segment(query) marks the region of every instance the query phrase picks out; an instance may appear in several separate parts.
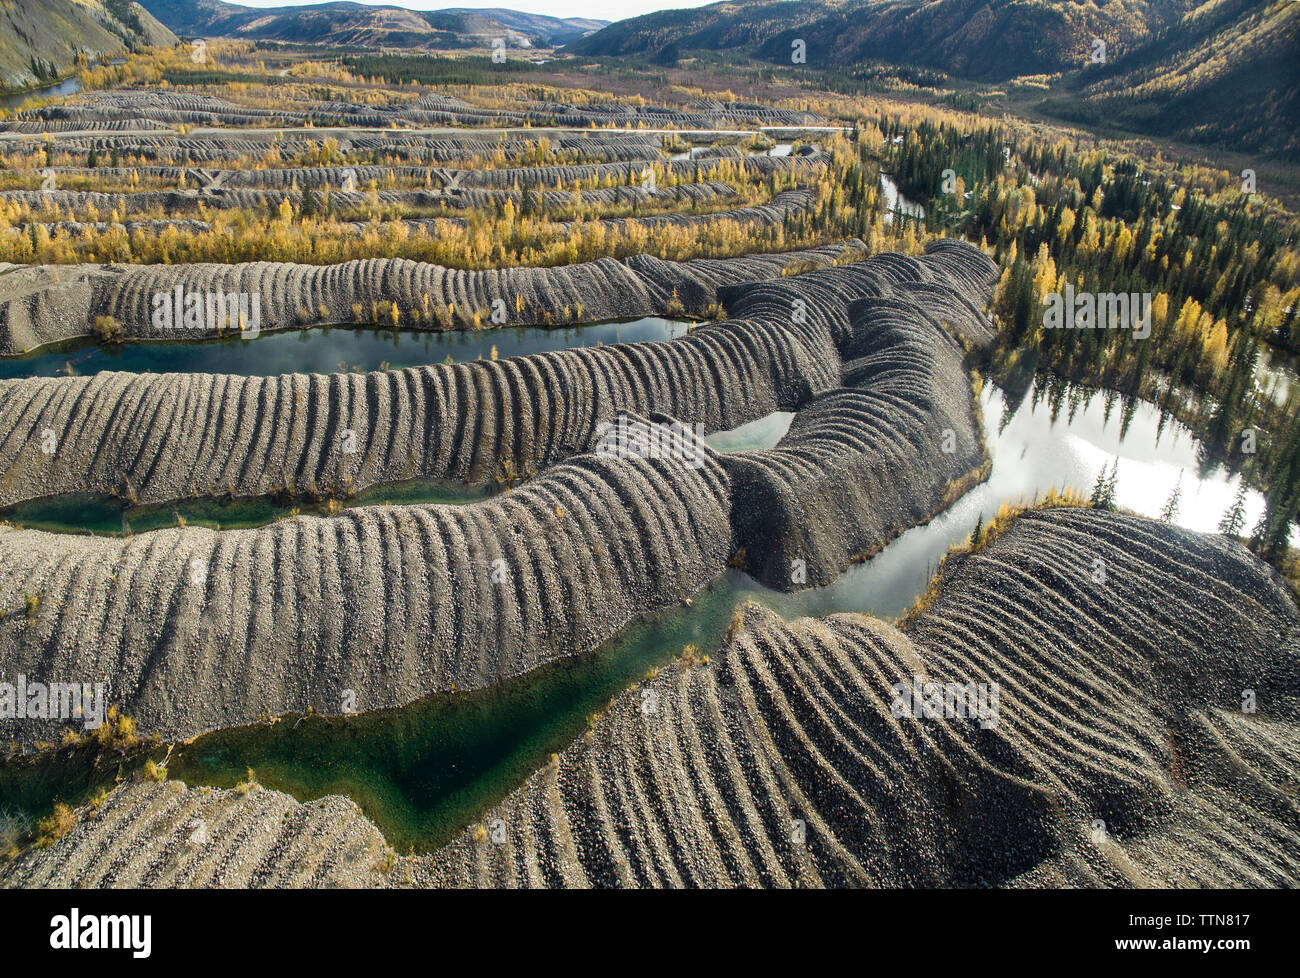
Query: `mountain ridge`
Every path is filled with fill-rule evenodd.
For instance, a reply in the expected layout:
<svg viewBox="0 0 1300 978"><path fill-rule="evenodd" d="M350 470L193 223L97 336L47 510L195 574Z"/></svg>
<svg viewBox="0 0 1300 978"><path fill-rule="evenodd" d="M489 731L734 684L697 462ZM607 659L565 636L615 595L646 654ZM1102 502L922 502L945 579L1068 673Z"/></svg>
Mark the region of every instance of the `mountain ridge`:
<svg viewBox="0 0 1300 978"><path fill-rule="evenodd" d="M342 45L383 46L435 46L443 48L485 46L495 37L505 37L513 47L552 46L571 42L608 24L604 21L586 18L560 18L499 8L450 8L422 12L394 5L374 6L343 0L299 6L252 8L220 0L143 0L144 5L161 21L180 34Z"/></svg>
<svg viewBox="0 0 1300 978"><path fill-rule="evenodd" d="M1300 125L1300 5L1288 0L1006 0L729 0L704 7L663 11L617 22L564 48L576 55L638 58L669 65L699 50L759 63L846 74L877 64L936 70L963 81L998 85L1024 77L1043 90L1040 110L1067 121L1207 144L1228 145L1281 158L1296 158L1300 145L1294 135ZM801 42L805 61L792 60L796 42Z"/></svg>

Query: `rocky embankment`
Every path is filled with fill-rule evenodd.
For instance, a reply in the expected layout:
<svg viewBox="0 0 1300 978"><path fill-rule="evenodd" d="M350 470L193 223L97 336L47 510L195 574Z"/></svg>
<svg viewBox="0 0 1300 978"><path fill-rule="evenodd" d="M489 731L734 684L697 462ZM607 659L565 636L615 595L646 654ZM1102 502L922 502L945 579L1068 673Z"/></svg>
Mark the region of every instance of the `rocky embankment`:
<svg viewBox="0 0 1300 978"><path fill-rule="evenodd" d="M299 209L305 197L298 185L312 187L335 211L379 205L412 209L443 208L466 210L503 206L507 200L520 207L524 188L538 188L545 209L661 202L684 204L717 200L730 195L730 187L710 179L709 167L680 161L660 164L682 182L652 190L641 183L651 164L649 160L634 164L594 164L583 167L533 167L516 170L453 170L410 167L325 167L288 171L213 171L176 167L133 168L140 177L177 182L177 189L138 190L130 192L83 190L0 190L0 201L36 210L57 209L75 211L89 209L126 216L159 213L197 215L203 210L273 209L286 200ZM812 174L826 165L823 155L796 157L758 157L737 164L746 174L763 177L778 173ZM346 189L374 179L385 181L405 169L407 180L428 180L431 186L424 189ZM224 180L237 174L290 173L281 183ZM133 170L105 168L97 174L109 183L130 181ZM617 185L571 190L558 188L595 180L619 180ZM349 184L349 173L377 171L380 175ZM84 178L82 168L66 171L70 177ZM484 178L483 174L510 175ZM565 176L569 171L587 175Z"/></svg>
<svg viewBox="0 0 1300 978"><path fill-rule="evenodd" d="M503 886L1292 886L1300 875L1300 832L1293 786L1299 779L1300 613L1282 581L1238 544L1136 517L1072 508L1030 512L984 550L949 563L938 598L898 628L857 614L785 622L759 606L745 607L722 650L707 663L679 663L619 697L593 727L451 843L431 855L399 858L384 852L376 831L351 802L334 797L300 806L275 792L203 792L173 783L123 785L52 848L25 853L0 873L8 886L328 885ZM899 709L899 692L917 683L998 685L980 719ZM202 847L191 843L197 818L217 827ZM1255 712L1243 711L1243 690L1253 691Z"/></svg>
<svg viewBox="0 0 1300 978"><path fill-rule="evenodd" d="M816 197L810 189L798 188L776 194L764 203L702 213L677 213L577 221L553 221L554 228L560 232L601 227L606 232L627 232L635 229L654 230L669 227L703 230L729 221L750 232L781 225L789 216L811 211ZM643 203L654 205L668 200L676 205L721 200L736 195L729 185L718 183L690 184L659 194L635 186L586 191L545 191L546 207L561 207L576 200L585 203L595 198L608 205ZM48 234L66 233L72 236L117 232L130 236L138 233L152 235L172 229L181 234L209 232L213 226L207 221L179 219L118 222L51 222L17 225L4 233L29 236L33 227L43 228ZM513 191L470 191L453 197L455 208L490 208L509 200L519 205L521 193ZM385 221L382 228L386 231L398 223L413 231L424 228L436 235L446 221L465 227L469 219L456 217L413 218ZM358 235L372 233L378 226L370 221L340 222L340 228ZM302 194L280 191L270 196L291 200L295 207L301 207ZM202 199L180 193L167 195L183 199L197 214ZM245 205L262 208L279 206L274 200L261 200ZM190 208L163 208L172 213ZM223 201L230 204L232 196L223 196Z"/></svg>
<svg viewBox="0 0 1300 978"><path fill-rule="evenodd" d="M436 134L395 131L372 133L362 131L332 130L330 135L340 156L370 153L415 152L429 162L448 163L476 158L489 160L499 154L507 159L538 152L538 142L545 139L552 153L576 156L585 162L607 162L655 159L661 154L661 138L652 134L539 132L531 136L519 133L494 135L471 132L452 132ZM285 160L301 156L319 156L322 149L321 137L275 131L243 130L214 130L200 136L169 133L118 135L109 133L60 139L59 148L87 153L93 149L106 161L114 151L158 164L236 163L242 159L259 159L273 152Z"/></svg>
<svg viewBox="0 0 1300 978"><path fill-rule="evenodd" d="M794 587L785 558L797 555L824 577L930 514L922 510L982 464L983 452L961 349L929 310L942 290L952 293L942 320L954 331L979 339L995 267L974 248L949 241L920 259L886 256L766 282L731 295L740 317L702 326L681 339L369 374L264 378L121 374L0 382L2 485L8 501L129 484L142 501L223 490L245 497L289 488L344 491L418 476L490 479L496 473L541 474L507 496L463 506L362 507L331 518L300 516L255 530L172 529L112 540L0 527L0 666L12 673L102 677L143 729L177 737L295 709L337 713L348 689L364 710L400 705L431 691L478 686L599 645L640 612L687 598L737 559L774 586ZM807 410L809 418L772 452L718 457L706 447L673 458L627 458L591 450L606 423L627 412L727 429L778 410ZM801 466L814 490L756 520L757 506L789 497ZM873 300L911 311L912 324L871 313ZM55 431L56 450L47 456L39 446L45 430ZM48 597L32 614L21 611L33 593ZM856 492L848 484L866 473L872 492Z"/></svg>

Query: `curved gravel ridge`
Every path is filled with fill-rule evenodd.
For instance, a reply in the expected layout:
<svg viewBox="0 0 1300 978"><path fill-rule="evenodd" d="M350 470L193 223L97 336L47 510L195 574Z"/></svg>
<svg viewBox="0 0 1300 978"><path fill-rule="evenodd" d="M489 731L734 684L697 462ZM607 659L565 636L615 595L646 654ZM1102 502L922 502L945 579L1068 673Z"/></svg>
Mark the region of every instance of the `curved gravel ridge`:
<svg viewBox="0 0 1300 978"><path fill-rule="evenodd" d="M1063 509L1026 513L986 550L949 565L937 601L899 629L870 617L845 614L786 622L758 605L746 606L723 650L704 665L677 664L618 697L593 727L451 843L430 855L386 859L380 834L351 801L334 795L302 806L277 792L188 789L178 783L128 783L110 793L94 819L84 809L74 830L46 850L30 850L0 869L5 886L309 886L313 885L577 887L730 886L1295 886L1300 843L1293 786L1300 774L1297 660L1300 612L1275 574L1235 543L1138 518L1089 510ZM895 715L895 683L910 687L918 674L925 683L998 682L997 724L984 729L970 719ZM216 828L206 846L187 845L197 818ZM1257 691L1257 713L1242 712L1241 688ZM1098 558L1109 568L1104 585L1093 580Z"/></svg>
<svg viewBox="0 0 1300 978"><path fill-rule="evenodd" d="M476 132L429 134L395 131L376 133L331 130L328 136L337 142L340 154L354 154L395 151L419 151L425 158L445 163L476 157L489 158L499 151L508 157L535 151L539 138L548 140L553 151L580 154L587 162L660 159L663 153L659 136L630 133L576 133L540 131L533 135L515 133L494 137ZM92 149L107 157L114 149L157 162L178 161L183 157L193 163L232 162L243 156L257 158L274 149L289 159L300 153L314 154L320 151L322 138L290 133L233 130L205 132L202 136L182 136L172 133L132 136L110 134L68 137L57 142L60 149L88 152Z"/></svg>
<svg viewBox="0 0 1300 978"><path fill-rule="evenodd" d="M1028 513L990 548L949 568L939 600L900 629L856 614L786 622L759 606L748 607L724 651L705 667L675 668L620 696L595 727L483 817L502 841L470 831L438 852L402 867L418 884L445 886L1294 886L1300 876L1300 811L1288 788L1300 774L1300 716L1297 712L1300 613L1277 575L1236 543L1133 517L1072 508ZM911 689L916 677L939 684L998 683L997 724L987 728L971 719L896 715L895 683ZM1241 711L1244 688L1257 691L1258 713ZM1106 585L1093 583L1095 560L1106 562Z"/></svg>
<svg viewBox="0 0 1300 978"><path fill-rule="evenodd" d="M685 228L690 227L702 228L729 222L745 226L750 232L783 224L787 217L801 213L810 213L814 210L817 199L816 191L810 188L800 187L778 193L763 203L704 213L676 213L601 219L597 222L585 221L558 222L563 228L570 229L597 223L609 230L626 230L638 227L652 230L667 227ZM672 191L665 191L666 196L673 198ZM680 200L689 199L684 194ZM663 195L656 195L653 199L658 199Z"/></svg>
<svg viewBox="0 0 1300 978"><path fill-rule="evenodd" d="M623 184L635 184L651 165L680 178L713 172L712 161L665 160L657 147L648 147L643 156L628 156L615 161L537 166L463 169L444 166L348 163L277 168L224 169L167 164L88 168L84 167L50 167L57 180L92 177L107 180L151 179L177 182L183 178L202 187L237 189L258 189L341 188L348 179L362 187L373 181L380 186L391 180L428 181L439 188L449 185L483 189L535 187L556 188L574 184L613 181ZM828 159L823 152L789 157L738 157L731 165L741 164L742 171L757 176L821 169Z"/></svg>
<svg viewBox="0 0 1300 978"><path fill-rule="evenodd" d="M965 366L965 352L941 324L911 302L859 299L852 312L857 358L844 363L842 386L816 396L796 414L787 433L774 449L726 455L725 464L732 480L732 516L737 546L744 549L744 568L762 581L792 589L807 584L829 584L848 563L873 555L902 530L926 521L952 501L953 487L980 467L984 456L982 432Z"/></svg>
<svg viewBox="0 0 1300 978"><path fill-rule="evenodd" d="M387 129L393 126L540 126L714 129L729 122L779 126L818 125L825 122L814 113L777 109L752 103L700 100L698 110L686 111L651 105L574 105L557 102L521 102L517 109L495 110L478 109L465 102L427 95L410 103L376 106L290 96L279 108L267 109L240 105L225 98L206 94L116 89L78 93L59 104L19 111L11 122L0 123L0 131L37 131L28 127L44 125L52 128L159 128L176 125L246 128L277 126L336 126Z"/></svg>
<svg viewBox="0 0 1300 978"><path fill-rule="evenodd" d="M876 255L863 261L754 285L769 304L670 341L567 350L517 358L381 372L267 377L106 372L87 377L25 378L0 383L0 505L65 492L117 493L150 503L199 495L261 496L287 490L343 493L417 477L488 481L508 466L516 475L532 474L590 444L597 425L620 411L665 414L715 430L728 429L778 410L794 410L841 383L840 336L850 329L849 303L859 291L888 289L897 263ZM607 295L631 282L643 293L638 305L595 310L594 319L664 310L674 292L688 309L715 295L722 281L780 271L756 259L705 261L675 265L641 255L624 263L605 261L561 269L576 297ZM375 285L376 293L401 300L401 288L419 289L414 276L433 267L395 261ZM953 259L940 249L914 264L940 283ZM533 302L519 284L554 282L544 269L541 276L518 276L497 294ZM198 290L249 291L238 282L207 280ZM153 267L159 273L227 271L221 266ZM982 256L988 279L971 301L987 302L994 265ZM126 293L138 300L171 284L154 280L148 289ZM791 319L796 301L805 306L804 322ZM959 396L970 397L963 372ZM358 275L373 262L352 263ZM57 450L46 454L50 432ZM477 300L490 309L490 293Z"/></svg>
<svg viewBox="0 0 1300 978"><path fill-rule="evenodd" d="M363 507L333 518L297 517L254 530L167 529L120 540L0 528L0 606L14 611L0 621L0 667L27 675L100 676L143 729L179 737L287 711L339 712L350 688L364 710L400 705L433 691L476 687L599 646L639 613L684 599L725 571L737 548L730 464L702 445L695 455L648 459L578 451L601 440L601 423L638 411L659 423L672 415L723 429L805 403L821 427L842 427L846 417L835 396L842 370L829 323L849 319L848 299L824 287L857 267L815 271L823 288L808 291L800 278L782 283L788 294L811 297L805 321L735 320L703 326L682 339L367 375L254 379L110 374L74 395L86 414L28 492L83 491L126 464L146 499L178 498L220 472L234 495L261 494L270 480L318 490L411 478L422 463L427 474L491 477L492 471L543 472L508 496L463 506ZM913 511L887 501L931 493L948 482L949 468L921 443L880 487L884 515L871 524L890 536L905 529ZM880 446L869 439L816 438L809 424L785 453L831 472L832 456L862 455L857 467L881 464ZM826 551L808 555L818 569L843 563L853 544L802 525L814 513L774 512L765 532L784 539L797 534ZM357 426L355 459L320 431L309 434L311 419ZM972 400L956 348L930 327L933 357L957 363L959 396ZM185 381L184 396L142 396L150 383ZM21 613L30 594L52 596L32 613ZM931 394L918 384L916 410L932 410ZM326 466L305 480L296 462ZM167 417L166 429L125 418ZM12 399L35 418L27 392ZM30 725L13 721L14 737L31 735ZM216 405L213 383L230 399Z"/></svg>
<svg viewBox="0 0 1300 978"><path fill-rule="evenodd" d="M165 125L149 118L140 117L111 120L95 119L61 120L36 120L14 118L0 122L0 133L43 136L47 134L74 133L81 134L89 132L100 133L120 132L130 134L168 131Z"/></svg>
<svg viewBox="0 0 1300 978"><path fill-rule="evenodd" d="M0 355L22 354L52 343L93 335L96 317L112 315L125 339L196 339L220 335L208 323L154 327L155 297L164 293L241 294L259 297L260 330L379 321L379 304L397 303L404 327L423 329L480 328L541 323L558 325L677 312L700 317L717 301L720 287L782 275L785 269L842 261L864 253L863 244L855 239L803 251L672 262L642 255L548 268L524 267L466 271L403 259L360 259L333 265L256 262L236 264L0 266Z"/></svg>
<svg viewBox="0 0 1300 978"><path fill-rule="evenodd" d="M303 191L220 187L200 190L149 190L132 192L0 190L0 201L38 210L54 207L66 210L82 210L92 206L103 213L115 211L121 216L162 211L169 214L197 213L202 209L218 210L247 209L268 211L286 200L299 209L304 199ZM411 209L424 208L486 209L501 206L508 200L519 206L524 193L520 190L481 188L454 190L379 190L373 199L368 191L330 189L330 201L334 208L366 208L376 203ZM719 180L684 184L652 192L639 184L572 190L542 190L543 206L549 210L580 205L615 205L670 200L682 203L705 202L735 196L735 189Z"/></svg>
<svg viewBox="0 0 1300 978"><path fill-rule="evenodd" d="M521 201L523 188L545 188L544 206L561 207L576 204L609 204L657 199L706 200L721 194L712 166L684 161L658 164L685 182L652 190L641 184L649 163L613 163L489 170L454 170L437 167L324 167L271 170L216 171L168 166L133 168L143 176L187 181L186 189L132 191L0 190L0 201L35 209L47 208L116 210L121 216L161 209L171 214L207 207L219 209L269 207L287 199L298 206L303 199L299 187L327 188L336 207L365 206L374 202L405 207L481 207ZM746 159L741 165L746 175L766 177L776 173L810 173L826 166L823 154L805 156ZM350 172L359 186L393 175L437 184L429 189L388 189L375 191L375 199L364 189L342 190ZM568 185L617 181L616 186L564 190ZM118 167L126 176L132 171Z"/></svg>
<svg viewBox="0 0 1300 978"><path fill-rule="evenodd" d="M559 231L598 225L609 231L626 231L633 228L652 230L668 227L703 228L729 222L755 230L781 225L789 215L813 210L817 193L802 187L774 194L767 202L715 211L658 214L552 222ZM572 192L545 191L545 208L559 208L578 203L593 204L657 203L666 199L681 205L723 200L737 195L727 183L685 184L680 191L650 192L640 187L624 187ZM198 233L211 230L210 222L190 219L150 220L125 222L63 222L39 224L52 234L62 230L73 236L92 230L97 234L110 232L158 234L171 227L182 233ZM499 190L473 190L444 198L427 192L385 192L401 199L405 206L445 206L480 211L502 205L507 199L518 206L523 192ZM389 220L342 222L341 227L357 234L389 229L396 222L410 229L427 228L436 233L440 222L452 221L464 227L468 220L459 216ZM303 195L297 192L242 192L220 193L221 208L230 207L251 194L260 199L242 202L238 207L268 209L276 205L275 198L286 199L300 207ZM205 197L179 192L162 192L134 196L178 198L186 206L163 208L172 213L187 209L196 211L209 205ZM366 206L369 201L363 193L339 193L335 204ZM137 199L124 209L120 203L113 204L113 211L151 211ZM28 233L29 224L7 229L7 233ZM37 202L43 206L48 201L41 196Z"/></svg>
<svg viewBox="0 0 1300 978"><path fill-rule="evenodd" d="M254 787L247 792L188 788L179 782L133 781L112 790L93 818L87 816L61 843L60 864L29 857L0 866L0 887L39 887L92 885L92 879L105 886L137 885L153 888L221 888L244 889L278 886L322 888L375 886L384 876L379 872L389 850L381 834L349 799L334 795L302 805L286 794Z"/></svg>
<svg viewBox="0 0 1300 978"><path fill-rule="evenodd" d="M285 189L303 187L338 187L349 177L361 186L371 181L436 179L439 185L454 183L467 187L555 187L576 183L613 179L623 182L637 180L651 164L679 176L714 170L714 160L666 160L658 146L643 147L644 155L605 162L569 163L536 166L461 168L420 165L343 163L326 165L224 169L165 164L109 167L51 167L57 177L94 177L126 179L134 175L144 178L178 180L181 176L224 187ZM730 165L743 164L744 171L761 175L825 166L827 154L815 152L785 157L736 157Z"/></svg>
<svg viewBox="0 0 1300 978"><path fill-rule="evenodd" d="M287 189L309 186L340 186L350 170L357 183L363 185L374 179L381 183L388 178L423 179L430 175L442 185L455 184L469 188L565 187L595 181L637 182L651 164L677 177L708 176L717 161L663 160L657 155L651 159L633 161L505 168L459 169L440 167L400 166L333 166L213 171L214 178L226 187ZM826 166L827 154L815 153L802 156L778 157L752 157L726 161L729 166L738 167L747 174L762 176L819 169Z"/></svg>
<svg viewBox="0 0 1300 978"><path fill-rule="evenodd" d="M723 571L731 551L726 474L711 453L702 448L699 468L676 459L620 458L592 452L578 455L510 493L469 505L368 506L333 517L293 517L257 529L217 531L187 526L125 538L76 537L0 526L0 602L8 613L0 623L0 664L28 676L94 675L143 729L175 739L288 711L342 712L349 689L361 711L398 706L435 691L474 688L598 646L641 612L682 601ZM43 595L49 611L28 616L18 609L27 593ZM0 732L25 739L33 726L20 720L0 720Z"/></svg>
<svg viewBox="0 0 1300 978"><path fill-rule="evenodd" d="M40 227L50 234L63 233L76 237L90 234L101 235L112 232L118 232L128 235L141 234L156 235L168 230L174 230L179 233L200 233L212 230L210 222L188 219L163 220L150 220L119 222L84 222L70 221L24 224L4 229L5 234L30 234L33 227Z"/></svg>

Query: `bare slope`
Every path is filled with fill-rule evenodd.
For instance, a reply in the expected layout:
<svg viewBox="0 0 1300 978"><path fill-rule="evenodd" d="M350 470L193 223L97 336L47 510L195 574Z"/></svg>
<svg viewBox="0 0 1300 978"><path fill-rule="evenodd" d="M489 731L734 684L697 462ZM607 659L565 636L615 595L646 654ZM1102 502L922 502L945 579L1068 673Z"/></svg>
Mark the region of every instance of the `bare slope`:
<svg viewBox="0 0 1300 978"><path fill-rule="evenodd" d="M566 43L604 26L607 22L585 18L559 18L504 9L452 8L441 10L415 10L395 5L377 5L348 2L326 2L293 6L254 8L220 0L143 0L145 6L172 29L188 35L219 36L368 47L391 46L414 46L446 48L487 45L493 37L509 38L511 46L547 46Z"/></svg>

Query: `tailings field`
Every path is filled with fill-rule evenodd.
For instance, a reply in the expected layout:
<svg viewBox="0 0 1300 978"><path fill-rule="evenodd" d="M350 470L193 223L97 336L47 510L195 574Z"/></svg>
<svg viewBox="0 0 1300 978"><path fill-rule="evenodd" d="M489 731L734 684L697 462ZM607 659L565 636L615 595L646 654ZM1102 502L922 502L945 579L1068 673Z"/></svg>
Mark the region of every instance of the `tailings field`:
<svg viewBox="0 0 1300 978"><path fill-rule="evenodd" d="M935 228L881 171L881 146L824 112L673 91L662 103L525 84L420 86L338 76L342 68L303 61L268 83L233 44L221 70L249 76L238 87L185 79L176 54L133 55L103 85L13 111L0 124L0 469L0 741L0 884L11 886L426 886L1293 885L1296 880L1300 612L1280 574L1227 535L1206 533L1204 506L1236 488L1252 519L1266 502L1226 473L1180 471L1202 451L1191 431L1130 396L1117 437L1105 403L1013 364L990 385L987 365L1006 366L1003 254ZM1153 486L1179 466L1172 511L1126 482L1119 511L1104 474L1125 438ZM172 83L138 77L151 56Z"/></svg>

